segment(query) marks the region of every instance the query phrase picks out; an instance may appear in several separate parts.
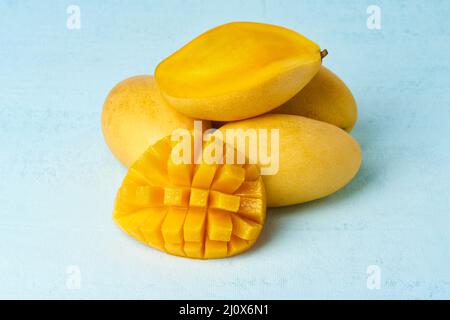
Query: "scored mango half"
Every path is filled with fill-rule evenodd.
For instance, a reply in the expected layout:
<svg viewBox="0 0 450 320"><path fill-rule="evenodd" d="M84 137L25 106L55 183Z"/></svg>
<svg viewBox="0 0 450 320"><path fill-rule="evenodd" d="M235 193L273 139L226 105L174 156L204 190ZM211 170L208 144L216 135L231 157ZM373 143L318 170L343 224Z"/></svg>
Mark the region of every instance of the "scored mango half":
<svg viewBox="0 0 450 320"><path fill-rule="evenodd" d="M113 216L116 223L130 236L152 247L173 255L200 259L223 258L241 253L249 249L258 239L264 224L266 213L266 197L264 185L257 166L250 164L209 164L199 161L188 163L178 163L171 158L175 143L171 141L170 137L166 137L154 144L131 166L117 194Z"/></svg>
<svg viewBox="0 0 450 320"><path fill-rule="evenodd" d="M250 22L233 22L214 28L199 36L161 62L155 70L155 78L159 88L168 103L178 111L190 117L220 121L229 121L245 119L265 113L279 106L294 96L313 78L320 68L322 59L328 53L316 44L295 31L274 25Z"/></svg>

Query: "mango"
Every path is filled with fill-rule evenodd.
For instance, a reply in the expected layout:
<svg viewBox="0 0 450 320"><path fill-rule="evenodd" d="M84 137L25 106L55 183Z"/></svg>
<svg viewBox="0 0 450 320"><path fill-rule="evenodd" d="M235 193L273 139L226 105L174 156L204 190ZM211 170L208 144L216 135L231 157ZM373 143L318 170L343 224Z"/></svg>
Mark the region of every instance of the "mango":
<svg viewBox="0 0 450 320"><path fill-rule="evenodd" d="M271 111L271 113L278 114L289 114L302 116L326 122L332 124L350 132L356 123L357 117L357 107L356 102L351 92L344 82L335 74L324 66L322 66L319 71L311 81L298 93L292 98L281 106Z"/></svg>
<svg viewBox="0 0 450 320"><path fill-rule="evenodd" d="M228 123L218 129L225 138L227 129L241 130L240 136L245 138L249 129L270 131L274 129L279 129L279 141L277 150L273 150L271 141L264 143L263 139L257 141L258 154L264 146L273 160L274 156L278 152L279 165L276 174L262 176L267 194L267 206L276 207L302 203L324 197L335 192L347 184L358 172L361 162L361 150L357 142L345 131L331 124L295 115L287 115L269 114L250 119ZM244 148L238 148L240 152L245 153L249 158L249 139ZM237 146L237 142L227 139L227 143ZM259 168L263 167L259 162Z"/></svg>
<svg viewBox="0 0 450 320"><path fill-rule="evenodd" d="M126 166L130 166L148 147L167 135L171 134L174 129L183 128L193 130L195 120L178 112L169 106L162 97L152 76L135 76L118 83L111 91L108 95L104 103L101 120L104 137L107 144L115 156ZM209 121L203 121L203 127L207 129L210 125Z"/></svg>
<svg viewBox="0 0 450 320"><path fill-rule="evenodd" d="M173 159L177 144L169 137L165 137L147 149L129 169L116 196L113 217L116 223L130 236L151 247L176 256L200 259L222 258L239 254L249 249L257 240L262 230L266 214L266 197L264 185L257 166L250 164L241 165L198 162L180 163ZM190 143L193 150L194 141ZM188 156L192 161L194 156Z"/></svg>
<svg viewBox="0 0 450 320"><path fill-rule="evenodd" d="M256 116L267 112L279 106L291 98L305 86L319 70L322 59L326 54L326 50L322 51L318 45L296 32L282 27L268 24L248 22L235 22L219 26L202 34L161 62L155 70L155 79L163 95L170 105L181 113L194 118L222 121L238 120Z"/></svg>

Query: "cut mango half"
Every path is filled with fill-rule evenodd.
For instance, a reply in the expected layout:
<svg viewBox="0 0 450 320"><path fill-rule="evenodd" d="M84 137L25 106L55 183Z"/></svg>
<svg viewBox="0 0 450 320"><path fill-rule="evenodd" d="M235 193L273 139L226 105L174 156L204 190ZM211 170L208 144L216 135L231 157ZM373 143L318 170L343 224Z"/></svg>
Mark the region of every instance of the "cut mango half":
<svg viewBox="0 0 450 320"><path fill-rule="evenodd" d="M179 163L171 159L175 143L167 137L154 144L131 166L117 194L113 216L116 223L130 236L154 248L176 256L203 259L222 258L239 254L249 249L257 240L262 230L266 214L266 196L263 182L256 165L250 164L241 165L229 164L207 164L202 162L192 163Z"/></svg>
<svg viewBox="0 0 450 320"><path fill-rule="evenodd" d="M228 121L244 119L265 113L279 106L291 98L305 86L319 70L322 59L326 54L326 50L321 51L319 46L300 34L292 30L269 24L249 22L233 22L216 27L199 36L161 62L155 70L155 79L165 99L178 111L188 116L217 121Z"/></svg>

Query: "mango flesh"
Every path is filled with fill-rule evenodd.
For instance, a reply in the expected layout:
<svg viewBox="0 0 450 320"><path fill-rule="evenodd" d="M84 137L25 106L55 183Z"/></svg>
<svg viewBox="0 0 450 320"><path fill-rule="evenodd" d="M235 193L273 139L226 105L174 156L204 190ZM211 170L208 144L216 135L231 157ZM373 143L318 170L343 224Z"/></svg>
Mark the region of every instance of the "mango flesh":
<svg viewBox="0 0 450 320"><path fill-rule="evenodd" d="M164 97L176 110L191 117L221 121L239 120L263 114L279 106L291 98L307 84L319 70L321 63L321 51L319 46L296 32L282 27L262 23L236 22L223 25L210 30L196 38L163 61L156 67L155 78Z"/></svg>
<svg viewBox="0 0 450 320"><path fill-rule="evenodd" d="M333 125L323 122L303 117L292 115L283 115L270 114L241 121L228 123L219 129L225 137L226 129L242 129L244 134L246 129L279 129L279 169L276 174L263 176L264 183L267 194L267 206L276 207L297 204L321 198L331 194L343 187L354 177L359 169L362 155L358 143L345 131ZM274 150L272 150L270 141L267 145L269 155L273 155ZM244 153L248 156L248 150L239 150ZM258 148L262 147L259 139Z"/></svg>
<svg viewBox="0 0 450 320"><path fill-rule="evenodd" d="M280 114L289 114L302 116L326 122L332 124L350 132L356 123L357 117L357 107L356 102L351 92L344 82L335 74L324 66L322 66L319 71L311 81L298 93L291 99L279 107L271 111L271 113Z"/></svg>
<svg viewBox="0 0 450 320"><path fill-rule="evenodd" d="M137 240L164 252L177 256L201 259L222 258L239 254L249 249L258 239L264 224L266 212L266 196L263 182L256 165L210 164L202 163L196 164L174 163L171 154L175 145L167 136L149 148L130 168L117 194L113 217L116 223L128 234Z"/></svg>
<svg viewBox="0 0 450 320"><path fill-rule="evenodd" d="M169 106L162 97L152 76L146 76L136 76L125 80L116 85L108 95L103 106L102 117L102 128L105 140L114 155L126 166L130 166L148 147L162 138L172 133L174 129L182 128L191 130L194 126L194 119L181 114ZM202 126L206 128L210 126L209 121L204 121Z"/></svg>

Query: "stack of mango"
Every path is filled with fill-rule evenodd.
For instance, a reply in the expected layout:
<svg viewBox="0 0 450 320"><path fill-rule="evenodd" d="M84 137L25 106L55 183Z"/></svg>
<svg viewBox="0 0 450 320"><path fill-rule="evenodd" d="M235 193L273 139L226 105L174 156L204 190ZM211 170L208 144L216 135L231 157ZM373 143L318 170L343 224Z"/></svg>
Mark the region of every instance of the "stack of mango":
<svg viewBox="0 0 450 320"><path fill-rule="evenodd" d="M116 222L127 234L150 246L173 255L202 259L227 257L246 251L257 241L265 222L266 208L298 204L328 196L343 187L356 175L361 163L361 151L357 142L348 134L356 123L357 107L351 92L337 76L321 64L328 52L297 32L279 26L249 22L234 22L217 27L199 36L164 60L156 67L155 76L147 75L132 77L117 84L107 96L102 113L102 126L105 139L113 154L129 169L117 194L113 215ZM207 163L196 158L195 139L189 139L188 162L175 161L172 156L179 151L173 136L174 131L182 129L195 135L195 120L201 121L203 130L225 133L229 128L241 133L251 130L277 130L280 139L276 150L270 150L272 143L257 141L256 150L269 147L268 153L277 152L279 160L276 172L262 176L263 163L248 156L249 146L245 150L244 162L220 161L216 163ZM201 140L203 153L211 143Z"/></svg>

